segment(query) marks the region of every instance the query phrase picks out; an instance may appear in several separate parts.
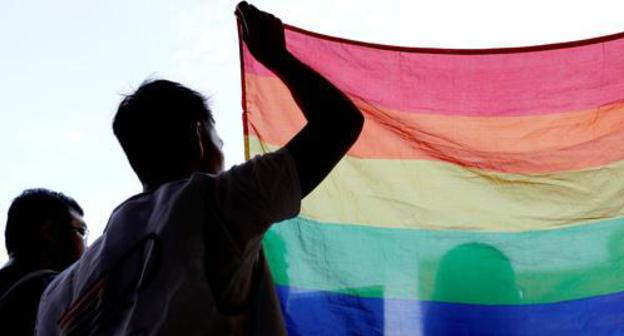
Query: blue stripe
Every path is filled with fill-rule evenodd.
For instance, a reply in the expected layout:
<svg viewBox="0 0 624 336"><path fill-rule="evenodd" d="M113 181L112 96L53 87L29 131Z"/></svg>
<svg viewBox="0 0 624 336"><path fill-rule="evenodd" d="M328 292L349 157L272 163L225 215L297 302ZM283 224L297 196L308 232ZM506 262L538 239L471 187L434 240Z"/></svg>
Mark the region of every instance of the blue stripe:
<svg viewBox="0 0 624 336"><path fill-rule="evenodd" d="M289 335L480 335L624 335L624 292L596 297L549 304L519 305L479 305L376 298L367 298L327 292L305 290L284 286L277 286L277 290L285 317Z"/></svg>

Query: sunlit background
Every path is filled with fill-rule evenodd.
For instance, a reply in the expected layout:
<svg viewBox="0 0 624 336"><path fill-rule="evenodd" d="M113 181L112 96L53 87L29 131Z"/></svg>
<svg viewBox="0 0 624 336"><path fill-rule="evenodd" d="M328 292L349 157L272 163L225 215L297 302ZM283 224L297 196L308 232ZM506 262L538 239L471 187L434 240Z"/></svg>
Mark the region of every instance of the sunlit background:
<svg viewBox="0 0 624 336"><path fill-rule="evenodd" d="M215 0L63 1L0 0L0 189L0 229L3 237L6 215L11 200L25 188L44 187L63 192L73 197L82 205L90 231L90 243L100 235L113 208L128 197L142 190L112 132L111 121L122 94L132 92L145 78L166 78L181 82L209 96L219 132L225 143L226 165L230 166L243 160L240 83L237 37L233 12L236 1ZM409 46L459 48L486 48L530 45L581 39L624 31L624 3L620 1L521 1L449 0L407 1L268 0L253 2L260 8L275 14L285 22L322 33L372 42ZM0 249L0 264L7 260L3 245Z"/></svg>

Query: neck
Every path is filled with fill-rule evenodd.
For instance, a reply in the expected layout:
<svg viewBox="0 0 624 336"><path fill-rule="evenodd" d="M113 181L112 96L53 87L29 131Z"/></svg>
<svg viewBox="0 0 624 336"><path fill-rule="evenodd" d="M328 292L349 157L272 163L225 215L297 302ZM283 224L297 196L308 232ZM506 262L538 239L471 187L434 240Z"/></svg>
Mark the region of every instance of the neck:
<svg viewBox="0 0 624 336"><path fill-rule="evenodd" d="M143 192L147 192L152 191L167 183L187 178L189 178L194 172L199 171L199 167L196 163L195 165L189 165L186 169L178 171L172 171L168 173L163 173L159 174L160 176L147 179L146 181L142 181L143 188Z"/></svg>
<svg viewBox="0 0 624 336"><path fill-rule="evenodd" d="M186 178L188 178L188 176L189 175L185 176L180 175L180 176L163 179L150 182L143 183L143 192L149 192L154 190L167 183Z"/></svg>
<svg viewBox="0 0 624 336"><path fill-rule="evenodd" d="M12 265L24 271L28 272L40 269L45 269L52 268L49 262L43 259L47 258L39 257L30 257L26 258L22 257L19 258L13 257L10 261Z"/></svg>
<svg viewBox="0 0 624 336"><path fill-rule="evenodd" d="M143 184L143 192L149 192L159 188L161 186L170 182L172 182L183 178L186 176L180 176L178 177L173 177L161 179L144 183Z"/></svg>

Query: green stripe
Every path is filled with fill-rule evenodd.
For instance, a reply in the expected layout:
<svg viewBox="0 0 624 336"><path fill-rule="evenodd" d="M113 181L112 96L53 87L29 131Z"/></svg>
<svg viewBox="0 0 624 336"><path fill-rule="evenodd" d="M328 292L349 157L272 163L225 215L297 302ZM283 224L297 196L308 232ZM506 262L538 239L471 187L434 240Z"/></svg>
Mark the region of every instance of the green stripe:
<svg viewBox="0 0 624 336"><path fill-rule="evenodd" d="M265 237L265 247L276 283L295 287L336 292L367 297L383 297L481 304L531 304L556 302L612 293L624 290L624 218L553 230L544 230L515 233L423 230L378 228L348 224L330 224L299 218L277 224Z"/></svg>

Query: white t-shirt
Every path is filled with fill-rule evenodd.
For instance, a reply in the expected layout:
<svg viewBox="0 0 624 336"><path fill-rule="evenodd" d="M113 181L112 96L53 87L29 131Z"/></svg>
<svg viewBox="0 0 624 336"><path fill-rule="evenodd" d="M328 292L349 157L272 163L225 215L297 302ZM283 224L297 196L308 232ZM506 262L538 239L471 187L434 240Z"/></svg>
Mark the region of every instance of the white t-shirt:
<svg viewBox="0 0 624 336"><path fill-rule="evenodd" d="M216 176L198 173L187 179L166 184L153 191L134 196L115 209L102 236L93 243L80 260L63 272L51 283L42 296L38 312L37 335L249 335L285 335L283 319L261 246L262 237L271 224L297 215L300 208L301 190L294 161L285 148L277 152L257 157Z"/></svg>

